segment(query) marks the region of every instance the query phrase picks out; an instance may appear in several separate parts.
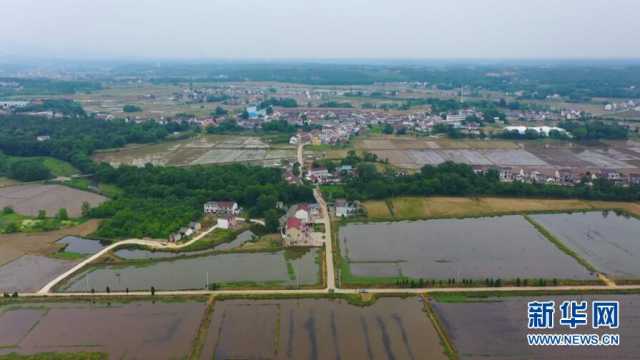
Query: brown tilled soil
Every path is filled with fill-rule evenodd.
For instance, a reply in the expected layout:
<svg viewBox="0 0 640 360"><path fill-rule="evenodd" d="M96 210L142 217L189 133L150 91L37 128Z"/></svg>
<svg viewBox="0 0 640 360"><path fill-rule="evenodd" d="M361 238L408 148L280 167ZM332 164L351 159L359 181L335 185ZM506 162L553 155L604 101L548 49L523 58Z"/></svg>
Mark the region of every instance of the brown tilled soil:
<svg viewBox="0 0 640 360"><path fill-rule="evenodd" d="M99 225L99 220L90 220L77 226L54 231L38 233L21 233L5 235L0 235L0 266L1 266L26 254L43 255L51 254L60 248L54 243L63 237L71 235L80 236L86 236L96 231Z"/></svg>

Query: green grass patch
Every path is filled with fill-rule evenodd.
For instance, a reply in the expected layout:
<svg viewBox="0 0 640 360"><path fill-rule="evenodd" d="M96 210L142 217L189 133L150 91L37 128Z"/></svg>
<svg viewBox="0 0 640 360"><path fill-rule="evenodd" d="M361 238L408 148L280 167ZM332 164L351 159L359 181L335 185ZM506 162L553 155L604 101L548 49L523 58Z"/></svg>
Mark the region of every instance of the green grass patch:
<svg viewBox="0 0 640 360"><path fill-rule="evenodd" d="M107 197L111 198L115 198L123 193L123 190L118 187L114 185L104 183L100 183L98 186L100 193Z"/></svg>
<svg viewBox="0 0 640 360"><path fill-rule="evenodd" d="M51 172L54 176L58 176L69 177L80 173L78 169L77 169L72 165L70 163L53 158L49 157L42 157L41 159L43 163Z"/></svg>
<svg viewBox="0 0 640 360"><path fill-rule="evenodd" d="M91 184L91 183L88 179L84 178L72 178L71 180L67 181L64 182L65 185L74 188L81 190L88 191Z"/></svg>
<svg viewBox="0 0 640 360"><path fill-rule="evenodd" d="M83 259L88 255L73 252L61 251L55 253L50 255L51 258L54 258L64 260L72 260L70 261Z"/></svg>
<svg viewBox="0 0 640 360"><path fill-rule="evenodd" d="M237 236L239 232L231 230L225 229L214 229L211 233L199 240L188 246L181 249L181 252L197 251L202 250L210 249L214 247L223 243L227 243L233 241Z"/></svg>
<svg viewBox="0 0 640 360"><path fill-rule="evenodd" d="M0 212L0 234L15 233L25 233L51 231L63 228L75 226L81 223L81 221L72 219L68 220L61 220L54 218L39 219L15 213L8 213Z"/></svg>

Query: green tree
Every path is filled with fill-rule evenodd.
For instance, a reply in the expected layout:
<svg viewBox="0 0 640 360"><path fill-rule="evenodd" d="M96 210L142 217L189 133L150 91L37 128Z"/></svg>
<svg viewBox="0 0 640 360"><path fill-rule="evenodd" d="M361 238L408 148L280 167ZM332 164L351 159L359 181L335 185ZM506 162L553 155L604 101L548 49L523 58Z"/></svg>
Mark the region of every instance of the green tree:
<svg viewBox="0 0 640 360"><path fill-rule="evenodd" d="M70 219L69 218L68 213L66 208L60 208L58 212L56 218L57 216L57 219L62 221Z"/></svg>
<svg viewBox="0 0 640 360"><path fill-rule="evenodd" d="M89 202L85 201L82 203L81 212L83 217L89 216L88 215L91 209Z"/></svg>
<svg viewBox="0 0 640 360"><path fill-rule="evenodd" d="M3 209L3 214L7 215L12 214L14 213L14 209L13 208L9 206L5 206Z"/></svg>
<svg viewBox="0 0 640 360"><path fill-rule="evenodd" d="M220 106L217 106L214 111L213 115L219 117L227 115L227 110L226 110Z"/></svg>
<svg viewBox="0 0 640 360"><path fill-rule="evenodd" d="M46 211L42 209L38 211L38 213L37 218L41 220L45 219L46 217Z"/></svg>
<svg viewBox="0 0 640 360"><path fill-rule="evenodd" d="M40 160L20 160L12 163L9 167L9 172L8 174L10 178L18 180L27 182L32 181L37 181L49 179L53 176L50 171Z"/></svg>
<svg viewBox="0 0 640 360"><path fill-rule="evenodd" d="M127 104L123 106L123 112L127 113L131 113L140 112L143 110L142 108L136 105L131 104Z"/></svg>
<svg viewBox="0 0 640 360"><path fill-rule="evenodd" d="M280 224L279 223L280 214L279 213L276 209L270 209L272 210L268 210L265 214L265 226L266 230L270 233L274 233L278 232Z"/></svg>
<svg viewBox="0 0 640 360"><path fill-rule="evenodd" d="M19 231L19 229L18 225L14 222L11 222L6 225L5 230L6 233L15 233Z"/></svg>

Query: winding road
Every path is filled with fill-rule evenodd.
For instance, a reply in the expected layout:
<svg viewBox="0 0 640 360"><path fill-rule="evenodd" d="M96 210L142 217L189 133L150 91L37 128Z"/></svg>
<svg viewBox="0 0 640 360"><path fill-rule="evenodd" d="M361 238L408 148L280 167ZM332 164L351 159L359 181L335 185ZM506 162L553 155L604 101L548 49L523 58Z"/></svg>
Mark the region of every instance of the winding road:
<svg viewBox="0 0 640 360"><path fill-rule="evenodd" d="M129 239L114 243L104 248L98 252L79 263L47 284L36 293L42 295L49 294L54 287L62 281L109 252L119 247L130 245L140 245L159 250L178 250L189 246L206 236L216 229L220 228L218 223L187 242L180 244L139 239ZM264 225L263 220L252 219L249 221Z"/></svg>

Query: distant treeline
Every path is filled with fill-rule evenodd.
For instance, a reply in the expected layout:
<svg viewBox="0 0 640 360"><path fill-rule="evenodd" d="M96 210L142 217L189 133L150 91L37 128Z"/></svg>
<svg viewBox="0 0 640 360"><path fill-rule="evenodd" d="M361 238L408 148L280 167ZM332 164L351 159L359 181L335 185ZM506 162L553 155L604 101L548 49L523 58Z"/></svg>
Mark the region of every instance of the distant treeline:
<svg viewBox="0 0 640 360"><path fill-rule="evenodd" d="M640 98L640 64L574 64L567 63L547 65L481 65L471 66L450 64L441 66L419 65L366 65L344 64L166 64L156 67L150 65L124 66L116 69L117 74L130 75L145 72L156 83L178 83L188 78L192 82L229 81L275 81L316 85L365 85L380 82L419 82L434 85L441 89L455 89L463 86L476 90L488 90L514 93L519 91L522 99L541 99L557 94L574 101L583 101L598 97L631 98Z"/></svg>
<svg viewBox="0 0 640 360"><path fill-rule="evenodd" d="M43 100L41 104L30 104L25 107L16 109L16 112L36 112L49 111L69 117L86 117L87 115L81 104L71 100L63 99L46 99L48 100Z"/></svg>
<svg viewBox="0 0 640 360"><path fill-rule="evenodd" d="M234 165L216 166L196 166L187 168L146 166L142 168L127 166L122 166L116 169L104 163L99 165L96 174L96 180L115 185L123 190L122 194L98 207L91 210L90 216L106 219L97 231L98 236L110 238L141 237L165 238L171 233L202 216L204 203L211 200L230 200L237 201L250 217L265 217L276 222L280 214L276 209L277 202L281 201L286 204L314 200L311 188L302 186L290 185L282 180L282 170L257 166Z"/></svg>
<svg viewBox="0 0 640 360"><path fill-rule="evenodd" d="M66 95L81 92L89 92L102 89L102 85L98 82L92 81L74 81L66 80L40 79L14 78L0 78L0 83L10 84L6 86L0 86L0 96L31 95Z"/></svg>
<svg viewBox="0 0 640 360"><path fill-rule="evenodd" d="M494 170L489 171L485 174L476 174L469 165L450 162L446 162L437 166L428 165L423 167L420 172L414 175L397 176L378 172L374 165L364 163L357 166L355 176L348 178L345 184L332 188L332 197L346 197L353 200L381 199L397 196L500 196L554 198L574 198L598 200L631 201L640 201L640 186L625 187L617 186L604 179L598 179L591 186L584 182L576 186L567 186L540 184L534 184L519 182L500 182L498 172Z"/></svg>

